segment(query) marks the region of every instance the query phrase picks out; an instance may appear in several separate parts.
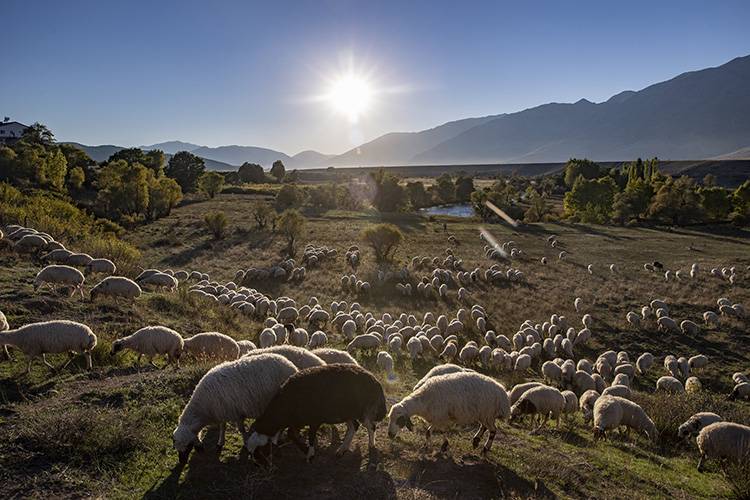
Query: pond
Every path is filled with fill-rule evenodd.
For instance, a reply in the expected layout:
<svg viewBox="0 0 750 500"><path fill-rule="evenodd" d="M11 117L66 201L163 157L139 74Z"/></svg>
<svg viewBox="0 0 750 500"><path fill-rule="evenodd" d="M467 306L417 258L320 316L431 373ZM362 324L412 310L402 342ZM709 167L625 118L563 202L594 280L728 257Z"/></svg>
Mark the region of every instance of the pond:
<svg viewBox="0 0 750 500"><path fill-rule="evenodd" d="M459 203L457 204L452 204L435 206L424 208L419 210L419 213L425 215L447 215L457 217L469 218L475 215L474 209L470 203Z"/></svg>

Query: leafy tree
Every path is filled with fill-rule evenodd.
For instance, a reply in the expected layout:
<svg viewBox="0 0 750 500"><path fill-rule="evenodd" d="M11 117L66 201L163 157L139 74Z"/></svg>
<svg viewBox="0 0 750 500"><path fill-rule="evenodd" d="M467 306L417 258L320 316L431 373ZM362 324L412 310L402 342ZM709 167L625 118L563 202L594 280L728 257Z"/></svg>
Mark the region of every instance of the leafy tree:
<svg viewBox="0 0 750 500"><path fill-rule="evenodd" d="M732 199L729 191L720 187L705 187L699 190L701 200L701 204L705 212L709 219L717 221L726 219L732 209Z"/></svg>
<svg viewBox="0 0 750 500"><path fill-rule="evenodd" d="M150 220L169 215L171 211L182 199L182 191L179 185L174 179L165 176L159 177L152 175L149 181L149 199L146 216Z"/></svg>
<svg viewBox="0 0 750 500"><path fill-rule="evenodd" d="M204 217L204 222L209 230L213 235L216 240L223 239L226 235L228 223L225 212L217 211L206 213Z"/></svg>
<svg viewBox="0 0 750 500"><path fill-rule="evenodd" d="M439 176L436 180L435 189L438 199L442 203L450 203L455 200L456 190L452 178L449 174L446 173Z"/></svg>
<svg viewBox="0 0 750 500"><path fill-rule="evenodd" d="M193 192L196 188L198 180L205 171L205 165L203 159L187 151L180 151L170 159L165 172L167 176L176 180L184 193Z"/></svg>
<svg viewBox="0 0 750 500"><path fill-rule="evenodd" d="M650 216L670 222L675 225L681 225L693 221L701 220L701 212L700 197L696 191L694 183L690 178L684 176L677 179L669 177L662 183L654 196L648 212Z"/></svg>
<svg viewBox="0 0 750 500"><path fill-rule="evenodd" d="M564 182L567 187L572 188L579 176L581 176L587 180L595 179L601 176L601 170L599 165L587 159L579 159L571 158L566 164L564 171Z"/></svg>
<svg viewBox="0 0 750 500"><path fill-rule="evenodd" d="M130 164L139 163L145 166L145 154L142 149L133 147L134 148L125 148L118 151L111 155L107 161L107 163L110 163L122 160Z"/></svg>
<svg viewBox="0 0 750 500"><path fill-rule="evenodd" d="M709 173L704 176L702 183L705 187L712 187L717 185L717 180L715 175L710 173Z"/></svg>
<svg viewBox="0 0 750 500"><path fill-rule="evenodd" d="M222 189L224 182L224 176L217 172L204 172L199 179L198 183L201 190L207 194L209 198L213 199Z"/></svg>
<svg viewBox="0 0 750 500"><path fill-rule="evenodd" d="M264 229L268 224L275 217L275 213L272 207L267 203L263 201L255 201L252 206L252 213L257 225L258 229Z"/></svg>
<svg viewBox="0 0 750 500"><path fill-rule="evenodd" d="M367 228L362 233L362 239L370 245L375 253L377 263L392 260L394 252L403 240L403 235L399 229L393 224L378 224Z"/></svg>
<svg viewBox="0 0 750 500"><path fill-rule="evenodd" d="M83 168L79 166L77 166L69 170L68 175L68 184L72 190L80 190L85 180L85 174Z"/></svg>
<svg viewBox="0 0 750 500"><path fill-rule="evenodd" d="M275 205L277 210L281 211L286 209L298 207L302 205L304 196L301 190L293 184L286 184L279 189L275 199Z"/></svg>
<svg viewBox="0 0 750 500"><path fill-rule="evenodd" d="M297 169L293 169L292 171L286 173L284 177L282 182L290 183L294 183L299 181L299 173Z"/></svg>
<svg viewBox="0 0 750 500"><path fill-rule="evenodd" d="M400 210L406 205L406 193L403 187L399 183L399 179L391 174L386 173L383 169L379 170L370 174L372 180L374 184L375 192L373 200L373 204L378 211L383 212L395 212Z"/></svg>
<svg viewBox="0 0 750 500"><path fill-rule="evenodd" d="M466 176L460 176L456 178L455 185L455 198L460 201L469 201L472 193L475 189L472 177Z"/></svg>
<svg viewBox="0 0 750 500"><path fill-rule="evenodd" d="M564 196L564 211L567 216L575 216L586 222L603 224L610 219L614 197L617 191L617 187L613 179L609 177L604 177L594 180L588 180L580 175L569 192Z"/></svg>
<svg viewBox="0 0 750 500"><path fill-rule="evenodd" d="M57 189L62 189L64 185L67 172L67 162L62 152L59 148L55 147L48 152L47 155L45 173L46 183Z"/></svg>
<svg viewBox="0 0 750 500"><path fill-rule="evenodd" d="M275 160L269 173L278 180L276 181L280 183L283 181L286 171L284 164L281 160Z"/></svg>
<svg viewBox="0 0 750 500"><path fill-rule="evenodd" d="M524 215L524 221L529 223L540 222L544 221L547 215L551 212L551 208L547 202L546 197L542 195L534 189L529 189L527 198L528 200L529 206Z"/></svg>
<svg viewBox="0 0 750 500"><path fill-rule="evenodd" d="M406 190L410 204L415 209L422 208L431 205L431 199L424 187L424 184L420 181L415 181L406 183Z"/></svg>
<svg viewBox="0 0 750 500"><path fill-rule="evenodd" d="M747 224L750 220L750 180L746 180L743 184L737 187L732 196L732 200L734 209L731 215L732 221L736 224Z"/></svg>
<svg viewBox="0 0 750 500"><path fill-rule="evenodd" d="M649 207L653 193L653 189L649 183L639 177L634 180L629 182L625 190L615 195L613 206L612 220L622 224L634 219L639 221L647 211Z"/></svg>
<svg viewBox="0 0 750 500"><path fill-rule="evenodd" d="M54 135L49 128L39 122L33 124L24 131L21 138L22 141L29 143L47 145L51 145L54 141Z"/></svg>
<svg viewBox="0 0 750 500"><path fill-rule="evenodd" d="M84 175L84 182L87 186L91 186L96 176L96 172L94 169L96 162L83 150L71 144L60 144L59 147L66 159L69 175L71 170L77 167L81 169Z"/></svg>
<svg viewBox="0 0 750 500"><path fill-rule="evenodd" d="M245 162L238 170L239 178L241 182L250 183L262 183L266 181L266 177L264 172L262 166L252 163Z"/></svg>
<svg viewBox="0 0 750 500"><path fill-rule="evenodd" d="M308 190L309 202L311 206L320 209L335 209L337 206L337 199L336 186L332 184L325 184L313 187Z"/></svg>
<svg viewBox="0 0 750 500"><path fill-rule="evenodd" d="M97 204L102 207L108 216L118 218L124 215L131 215L144 214L149 204L149 170L141 164L129 164L124 160L117 160L109 163L101 169L98 179L98 187Z"/></svg>
<svg viewBox="0 0 750 500"><path fill-rule="evenodd" d="M150 169L158 176L162 175L163 173L166 157L165 153L163 151L156 149L158 150L150 150L146 152L144 156L143 165Z"/></svg>
<svg viewBox="0 0 750 500"><path fill-rule="evenodd" d="M523 211L516 204L519 194L514 185L504 180L499 180L494 183L492 187L474 191L471 196L471 202L475 212L484 220L492 220L498 217L494 211L487 206L487 202L490 202L510 216L516 218L522 217Z"/></svg>
<svg viewBox="0 0 750 500"><path fill-rule="evenodd" d="M286 239L287 243L286 251L290 256L294 256L296 251L295 246L296 242L301 236L305 223L305 219L298 210L292 209L288 209L281 214L277 220L277 231Z"/></svg>

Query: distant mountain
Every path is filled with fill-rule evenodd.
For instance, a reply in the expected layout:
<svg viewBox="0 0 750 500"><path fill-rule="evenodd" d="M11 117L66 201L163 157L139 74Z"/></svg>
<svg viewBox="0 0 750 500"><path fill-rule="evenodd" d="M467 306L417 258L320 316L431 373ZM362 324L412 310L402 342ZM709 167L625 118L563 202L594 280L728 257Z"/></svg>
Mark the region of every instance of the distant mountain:
<svg viewBox="0 0 750 500"><path fill-rule="evenodd" d="M471 118L449 122L434 128L418 132L401 132L389 133L333 158L332 163L338 165L349 166L372 165L394 165L408 163L414 156L426 151L459 134L474 127L486 123L498 116L488 116L481 118Z"/></svg>
<svg viewBox="0 0 750 500"><path fill-rule="evenodd" d="M426 164L435 163L540 162L564 161L571 157L586 157L597 160L622 160L638 157L657 157L665 159L700 159L716 157L745 148L750 136L750 56L735 59L719 67L686 73L636 92L628 91L615 95L606 102L595 104L583 99L573 104L548 104L499 117L471 128L405 160L410 163Z"/></svg>
<svg viewBox="0 0 750 500"><path fill-rule="evenodd" d="M141 149L146 150L152 150L157 149L162 151L168 154L174 154L181 151L187 151L191 152L201 147L201 146L195 144L179 141L169 141L150 145L146 146L140 146Z"/></svg>
<svg viewBox="0 0 750 500"><path fill-rule="evenodd" d="M329 155L310 150L303 151L293 156L288 163L287 167L300 169L313 168L327 167L331 165L331 160L337 155Z"/></svg>
<svg viewBox="0 0 750 500"><path fill-rule="evenodd" d="M290 156L284 153L269 149L257 147L247 146L229 145L231 146L222 146L213 148L209 147L199 147L191 152L195 155L238 166L246 162L255 163L259 164L268 169L272 166L273 162L277 160L282 160L286 165L290 160Z"/></svg>

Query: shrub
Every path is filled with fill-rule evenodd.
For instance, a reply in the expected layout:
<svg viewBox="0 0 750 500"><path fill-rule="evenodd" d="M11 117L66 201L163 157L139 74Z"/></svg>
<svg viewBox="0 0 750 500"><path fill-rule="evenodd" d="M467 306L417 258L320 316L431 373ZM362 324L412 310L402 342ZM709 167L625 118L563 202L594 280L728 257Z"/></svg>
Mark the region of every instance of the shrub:
<svg viewBox="0 0 750 500"><path fill-rule="evenodd" d="M268 224L274 217L274 212L270 205L263 201L257 201L253 203L252 209L252 213L257 225L258 229L264 229Z"/></svg>
<svg viewBox="0 0 750 500"><path fill-rule="evenodd" d="M206 172L198 179L199 187L209 198L213 199L222 189L224 182L224 176L216 172Z"/></svg>
<svg viewBox="0 0 750 500"><path fill-rule="evenodd" d="M285 210L279 217L277 221L277 229L280 234L282 234L287 241L287 246L286 251L290 256L294 256L295 252L295 244L297 239L301 236L305 221L304 217L296 210Z"/></svg>
<svg viewBox="0 0 750 500"><path fill-rule="evenodd" d="M287 184L282 187L276 195L275 204L277 210L285 210L291 208L297 208L302 204L303 194L301 190L295 186L290 184Z"/></svg>
<svg viewBox="0 0 750 500"><path fill-rule="evenodd" d="M217 240L221 239L225 237L228 223L226 216L223 212L216 211L207 213L204 217L204 222L209 230Z"/></svg>
<svg viewBox="0 0 750 500"><path fill-rule="evenodd" d="M392 224L378 224L364 230L361 237L373 248L377 261L380 262L391 260L396 249L403 239L403 236L400 230Z"/></svg>

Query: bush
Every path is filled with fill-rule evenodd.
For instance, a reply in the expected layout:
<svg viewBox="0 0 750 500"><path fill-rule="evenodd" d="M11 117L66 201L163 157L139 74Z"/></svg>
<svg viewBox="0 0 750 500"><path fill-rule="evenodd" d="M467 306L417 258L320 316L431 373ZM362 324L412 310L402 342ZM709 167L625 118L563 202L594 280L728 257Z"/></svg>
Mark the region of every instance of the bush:
<svg viewBox="0 0 750 500"><path fill-rule="evenodd" d="M208 212L204 217L204 222L209 230L217 240L221 239L225 237L228 223L226 216L223 212Z"/></svg>
<svg viewBox="0 0 750 500"><path fill-rule="evenodd" d="M276 195L275 204L277 210L284 210L301 206L304 195L300 189L293 185L287 184L282 187Z"/></svg>
<svg viewBox="0 0 750 500"><path fill-rule="evenodd" d="M216 172L204 172L199 179L198 183L200 190L204 192L212 200L222 189L224 182L224 176Z"/></svg>
<svg viewBox="0 0 750 500"><path fill-rule="evenodd" d="M305 221L304 217L296 210L285 210L279 217L277 221L277 231L284 236L287 241L287 246L286 251L290 256L294 256L295 252L295 244L297 239L301 236Z"/></svg>
<svg viewBox="0 0 750 500"><path fill-rule="evenodd" d="M263 201L257 201L253 203L252 209L252 213L257 225L258 229L264 229L273 219L275 214L273 210L269 204Z"/></svg>
<svg viewBox="0 0 750 500"><path fill-rule="evenodd" d="M362 237L373 249L375 253L377 262L381 262L391 260L396 249L403 239L403 236L400 230L392 224L379 224L368 228L363 231Z"/></svg>

